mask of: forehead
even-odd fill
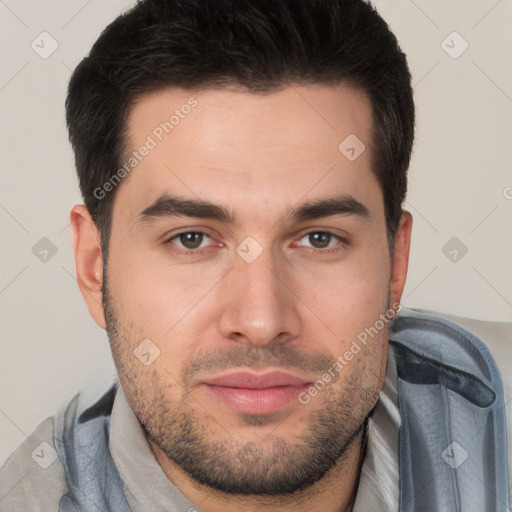
[[[349,194],[363,201],[378,201],[379,187],[371,170],[370,143],[372,120],[370,104],[365,94],[347,85],[328,86],[314,85],[310,86],[294,86],[272,93],[258,94],[225,89],[220,90],[208,89],[196,91],[168,88],[142,96],[132,108],[127,125],[127,152],[124,158],[127,177],[115,197],[126,215],[137,214],[164,193],[203,199],[227,205],[233,210],[254,207],[253,218],[296,203],[303,197],[311,199],[333,193]]]
[[[287,146],[294,146],[305,154],[313,146],[331,147],[345,135],[354,133],[365,139],[372,125],[371,112],[368,97],[361,91],[347,85],[328,86],[316,84],[309,86],[292,86],[280,91],[267,93],[255,93],[226,89],[207,89],[192,91],[175,88],[168,88],[144,95],[138,99],[132,108],[127,122],[128,142],[133,149],[149,135],[160,145],[165,145],[171,139],[178,143],[194,134],[193,140],[203,152],[212,151],[219,156],[219,145],[226,157],[242,156],[234,154],[245,144],[248,151],[262,149],[275,153]],[[228,153],[228,146],[232,146],[233,152]]]

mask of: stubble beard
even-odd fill
[[[103,297],[107,332],[117,370],[129,384],[133,409],[147,437],[176,465],[196,481],[218,491],[236,495],[284,496],[308,489],[335,467],[342,472],[349,451],[356,441],[361,444],[366,421],[377,400],[379,390],[365,385],[363,372],[354,372],[347,378],[340,378],[336,385],[313,398],[309,404],[299,406],[312,408],[303,433],[294,436],[294,441],[287,440],[281,431],[281,424],[276,421],[276,428],[259,442],[243,441],[228,433],[221,423],[205,412],[205,408],[187,391],[183,392],[180,400],[170,401],[166,392],[175,384],[169,375],[169,384],[164,384],[165,372],[161,375],[141,365],[135,357],[130,357],[139,337],[119,325],[118,315],[109,296],[104,272]],[[239,415],[242,423],[259,428],[271,423],[271,416]]]

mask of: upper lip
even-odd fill
[[[245,370],[236,370],[209,378],[203,381],[204,384],[227,387],[254,389],[262,389],[281,386],[300,386],[310,383],[311,381],[280,370],[272,371],[268,371],[264,373],[256,373]]]

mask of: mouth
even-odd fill
[[[204,380],[201,385],[221,402],[237,412],[255,415],[271,414],[280,410],[293,401],[297,399],[299,394],[307,389],[313,382],[282,371],[272,371],[264,373],[256,373],[245,370],[236,370]]]

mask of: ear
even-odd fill
[[[411,237],[412,226],[413,222],[412,216],[409,212],[404,211],[400,219],[394,242],[394,253],[392,263],[390,286],[390,305],[399,304],[401,299],[407,275]]]
[[[70,216],[72,235],[72,240],[75,260],[78,285],[87,305],[89,311],[94,320],[101,328],[105,328],[105,318],[102,303],[102,293],[103,271],[101,244],[100,233],[88,211],[84,205],[75,205],[71,211]]]

